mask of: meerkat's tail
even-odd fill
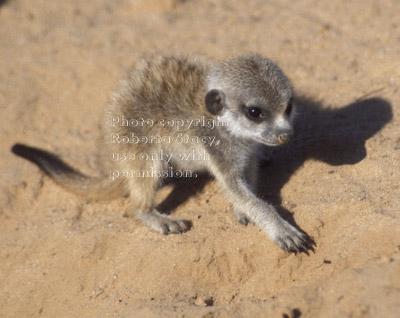
[[[123,196],[127,193],[121,178],[113,181],[109,178],[103,178],[89,177],[71,167],[55,155],[43,150],[21,144],[15,144],[11,150],[13,153],[34,163],[47,175],[51,178],[58,184],[69,191],[90,199],[108,200]]]

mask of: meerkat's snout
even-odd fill
[[[280,143],[287,143],[291,141],[294,137],[294,132],[293,130],[290,130],[283,132],[279,134],[278,139]]]

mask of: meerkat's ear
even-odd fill
[[[212,114],[215,115],[219,114],[225,106],[225,95],[221,90],[215,89],[210,89],[212,90],[208,91],[205,97],[205,102],[207,110]]]

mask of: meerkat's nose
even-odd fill
[[[292,140],[294,136],[294,135],[293,131],[286,131],[288,132],[284,132],[280,134],[278,138],[281,143],[286,143]]]

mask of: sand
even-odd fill
[[[313,0],[253,1],[112,0],[80,1],[10,0],[0,2],[0,158],[0,317],[291,317],[400,317],[400,90],[400,1],[317,1]],[[301,104],[296,126],[297,137],[291,144],[278,150],[271,160],[262,164],[259,192],[261,196],[281,208],[281,212],[293,218],[298,226],[314,238],[317,245],[314,253],[293,255],[283,251],[254,226],[244,227],[236,221],[221,189],[215,181],[199,180],[188,187],[197,191],[191,197],[180,191],[170,201],[177,207],[173,214],[193,221],[193,228],[185,234],[163,236],[147,229],[132,218],[127,218],[128,198],[106,202],[93,202],[66,192],[42,174],[36,166],[12,154],[9,148],[18,141],[56,153],[88,174],[96,174],[100,122],[109,94],[128,66],[144,55],[157,53],[187,53],[221,60],[244,52],[259,53],[277,62],[291,79]],[[171,185],[158,192],[160,202],[173,190]]]

